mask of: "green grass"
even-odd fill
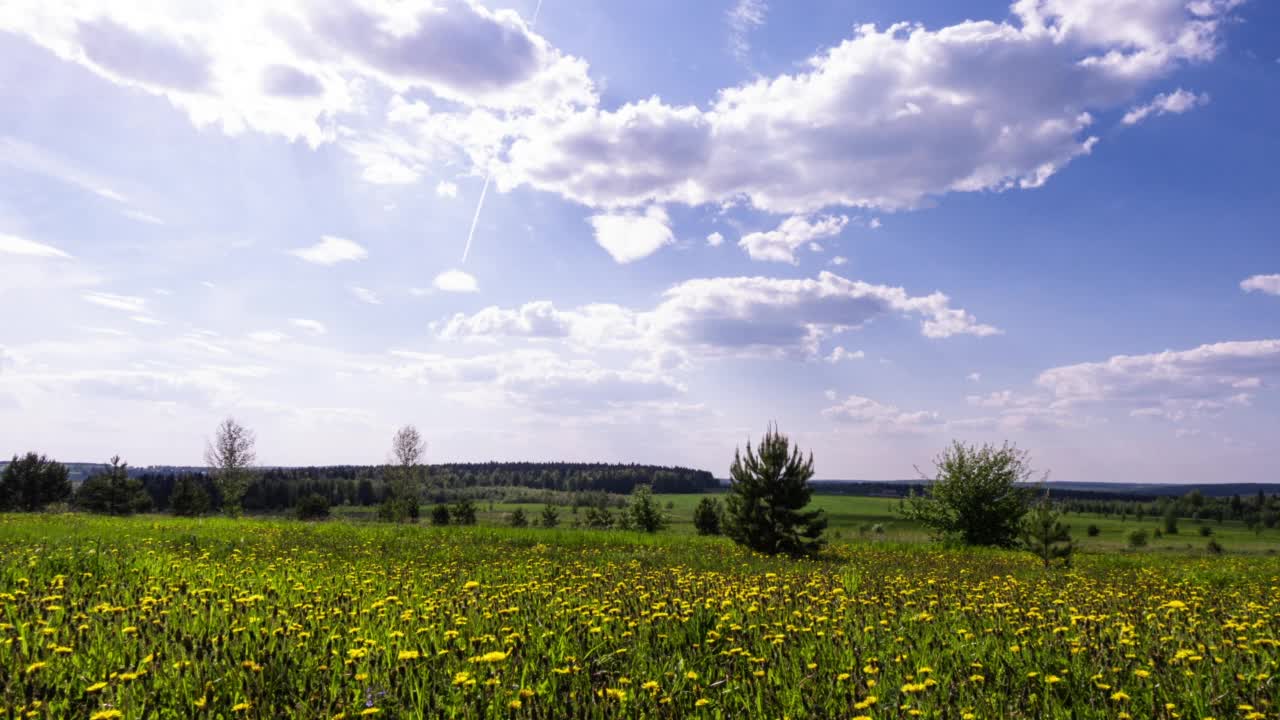
[[[1209,538],[1199,535],[1201,525],[1211,528],[1213,538],[1229,553],[1263,553],[1280,549],[1280,529],[1264,529],[1254,532],[1238,521],[1219,523],[1208,521],[1196,523],[1188,519],[1179,519],[1179,534],[1155,538],[1154,531],[1164,527],[1159,517],[1148,517],[1139,522],[1133,515],[1123,522],[1118,516],[1105,517],[1099,514],[1072,513],[1065,518],[1081,551],[1087,553],[1129,552],[1128,533],[1140,528],[1147,531],[1149,545],[1138,552],[1204,554]],[[834,543],[859,543],[877,541],[896,543],[923,543],[931,541],[925,529],[902,517],[898,499],[889,498],[815,494],[811,505],[823,509],[828,519],[828,537]],[[696,533],[692,519],[694,507],[705,496],[696,494],[663,494],[654,496],[671,521],[666,533],[691,534]],[[517,508],[523,508],[530,521],[535,521],[542,509],[542,505],[495,503],[491,511],[488,503],[479,503],[478,521],[484,525],[506,525],[509,514]],[[560,507],[560,523],[570,525],[576,517],[569,508]],[[1089,537],[1085,531],[1090,524],[1096,524],[1101,532],[1097,537]],[[885,532],[877,536],[869,530],[878,523]]]
[[[1280,558],[1255,554],[1211,558],[1183,553],[1100,553],[1082,556],[1073,570],[1045,572],[1028,554],[988,550],[949,550],[925,543],[863,542],[840,543],[815,561],[748,554],[722,538],[609,531],[436,527],[256,519],[105,518],[74,515],[0,516],[0,717],[99,718],[455,717],[498,718],[868,717],[981,718],[1222,718],[1275,717],[1273,678],[1280,668]],[[885,502],[831,497],[843,524],[883,514]]]

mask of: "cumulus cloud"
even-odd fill
[[[718,247],[724,242],[724,238],[722,234],[718,232],[713,232],[706,236],[706,240],[707,244],[712,247]]]
[[[327,334],[327,329],[325,325],[319,321],[311,319],[301,318],[291,318],[289,321],[291,325],[315,336]]]
[[[368,254],[365,248],[353,241],[340,237],[325,235],[320,241],[314,245],[288,251],[293,255],[308,262],[327,266],[342,262],[362,260],[367,258]]]
[[[669,226],[669,220],[666,213],[661,207],[651,206],[643,213],[620,212],[595,215],[589,218],[598,244],[607,251],[616,262],[623,264],[632,262],[651,255],[663,246],[674,242],[674,236]]]
[[[1196,94],[1180,88],[1171,93],[1157,95],[1151,102],[1131,108],[1122,118],[1122,122],[1126,125],[1136,125],[1152,115],[1158,116],[1168,114],[1181,114],[1209,102],[1209,97],[1206,93]]]
[[[1263,275],[1259,274],[1250,277],[1240,282],[1241,289],[1247,292],[1259,292],[1271,295],[1280,295],[1280,274]]]
[[[912,431],[925,430],[941,426],[943,421],[936,411],[904,411],[894,405],[886,404],[859,395],[850,395],[838,404],[821,410],[823,416],[841,423],[861,426],[880,431]]]
[[[559,311],[548,301],[533,302],[516,309],[488,308],[473,315],[457,314],[440,329],[441,338],[456,339],[515,337],[565,337],[584,346],[653,350],[666,349],[705,355],[784,355],[817,358],[822,339],[841,332],[856,329],[877,318],[896,315],[921,318],[922,334],[939,339],[957,334],[988,335],[999,331],[960,309],[952,308],[946,295],[910,296],[904,289],[849,280],[825,271],[815,279],[781,279],[758,277],[709,278],[685,281],[668,289],[655,307],[641,312],[615,305],[599,304]]]
[[[514,140],[498,175],[500,189],[524,184],[554,192],[593,208],[676,202],[697,205],[746,199],[757,209],[786,214],[811,213],[833,205],[905,210],[945,193],[1039,187],[1061,168],[1093,147],[1094,112],[1122,107],[1151,83],[1183,64],[1211,59],[1219,49],[1219,30],[1233,3],[1204,3],[1189,9],[1182,0],[1019,0],[1006,21],[969,21],[935,29],[907,24],[859,27],[853,37],[811,58],[804,70],[723,89],[708,108],[669,105],[654,97],[605,111],[592,107],[566,118],[531,124]]]
[[[433,287],[443,292],[466,293],[476,292],[479,290],[476,278],[470,274],[456,269],[451,269],[438,274],[433,281]]]
[[[914,208],[947,193],[1037,188],[1096,142],[1094,114],[1130,106],[1151,85],[1185,64],[1213,59],[1236,0],[1017,0],[1006,17],[930,28],[921,25],[861,26],[840,43],[815,53],[798,70],[722,89],[703,106],[670,104],[655,96],[603,110],[586,62],[556,49],[512,10],[489,10],[470,0],[407,4],[344,1],[315,4],[300,0],[201,8],[69,0],[55,3],[19,0],[0,7],[0,30],[16,33],[114,82],[162,96],[186,112],[197,126],[217,125],[230,134],[252,130],[318,143],[337,142],[352,154],[371,183],[413,183],[441,158],[468,164],[482,175],[492,169],[498,188],[535,187],[588,206],[601,218],[636,218],[635,209],[675,202],[690,205],[746,202],[758,209],[782,215],[811,214],[830,207]],[[745,54],[747,31],[763,22],[764,2],[740,0],[729,14],[736,49]],[[648,244],[625,242],[624,258],[664,240],[655,222],[628,224],[647,230]],[[1188,98],[1175,92],[1146,113],[1179,112]]]
[[[857,360],[865,358],[865,352],[860,350],[850,352],[842,346],[836,346],[824,359],[827,363],[836,364],[846,360]]]
[[[1280,339],[1208,343],[1189,350],[1163,352],[1143,355],[1116,355],[1103,362],[1082,363],[1049,369],[1039,375],[1036,383],[1051,394],[1057,406],[1071,406],[1092,403],[1105,403],[1136,411],[1138,415],[1158,415],[1173,418],[1180,412],[1184,414],[1221,410],[1229,406],[1246,404],[1255,392],[1280,375]]]
[[[445,198],[456,198],[458,193],[458,187],[456,183],[442,180],[437,183],[435,191],[437,196]]]
[[[796,264],[795,252],[804,245],[812,246],[817,240],[839,235],[848,223],[849,217],[828,215],[812,219],[801,216],[794,216],[787,218],[774,230],[766,232],[755,232],[747,234],[740,239],[739,244],[753,260],[784,262]]]
[[[0,254],[5,254],[41,258],[61,258],[66,259],[72,257],[67,253],[53,246],[37,242],[13,235],[0,233]]]
[[[647,406],[672,400],[686,394],[686,387],[658,373],[604,368],[591,360],[580,358],[565,358],[546,350],[518,350],[518,351],[461,357],[402,351],[392,352],[402,363],[387,371],[399,378],[428,384],[489,386],[497,388],[506,402],[552,415],[580,415]]]
[[[398,92],[419,88],[457,104],[507,109],[595,103],[595,93],[585,63],[554,48],[512,11],[491,11],[470,0],[446,0],[408,5],[377,2],[310,3],[300,0],[201,8],[71,0],[58,3],[18,0],[0,8],[0,29],[22,34],[68,61],[79,63],[111,81],[162,96],[186,112],[196,126],[217,125],[231,135],[251,129],[317,144],[337,140],[344,116],[363,113],[362,100],[368,86],[385,86]]]

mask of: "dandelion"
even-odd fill
[[[705,698],[699,698],[695,703],[695,707],[703,707],[711,703]]]
[[[96,712],[90,715],[90,720],[112,720],[123,717],[123,712],[117,709],[109,709]]]
[[[397,659],[400,661],[405,661],[416,660],[420,658],[420,653],[416,650],[403,650],[398,653]]]
[[[88,694],[96,693],[100,691],[108,686],[108,682],[97,682],[87,687],[84,691]]]

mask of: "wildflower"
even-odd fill
[[[247,702],[242,702],[233,706],[232,709],[233,712],[241,712],[249,710],[251,708],[251,704]]]
[[[106,682],[98,682],[93,684],[86,688],[85,692],[90,694],[98,692],[107,687],[108,683]]]
[[[491,663],[500,662],[506,659],[508,655],[506,652],[500,651],[493,651],[483,655],[471,658],[469,662],[478,663]]]
[[[26,669],[26,674],[29,675],[47,666],[47,662],[36,662],[29,665]]]
[[[695,703],[695,707],[703,707],[711,703],[705,698],[699,698]]]
[[[419,659],[420,655],[419,651],[415,650],[406,650],[398,652],[398,660],[402,661],[406,661]]]
[[[378,714],[382,711],[376,707],[370,707],[361,711],[360,714],[362,716],[370,716]]]
[[[1117,702],[1122,702],[1126,701],[1130,699],[1129,695],[1122,691],[1117,691],[1111,695],[1110,699]]]
[[[694,671],[688,671],[685,675],[686,679],[695,681],[699,679],[698,673]]]
[[[117,709],[109,709],[96,712],[90,716],[90,720],[113,720],[123,717],[123,712]]]

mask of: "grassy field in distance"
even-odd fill
[[[1119,516],[1084,513],[1069,513],[1064,520],[1071,526],[1072,536],[1083,552],[1129,551],[1128,536],[1133,530],[1146,529],[1149,543],[1141,552],[1184,552],[1203,554],[1210,538],[1198,534],[1202,525],[1211,529],[1213,538],[1229,553],[1280,551],[1280,529],[1262,529],[1256,533],[1237,521],[1218,522],[1207,520],[1198,523],[1186,518],[1179,518],[1177,534],[1154,538],[1154,531],[1163,529],[1162,518],[1149,516],[1139,522],[1133,514],[1123,521]],[[931,540],[925,530],[901,516],[899,499],[893,498],[814,494],[812,506],[823,509],[828,519],[828,539],[834,543],[855,543],[876,540],[899,543],[922,543]],[[654,496],[671,521],[666,533],[695,534],[692,517],[694,507],[705,496],[700,494],[662,494]],[[477,506],[479,524],[493,526],[507,525],[510,512],[522,507],[530,521],[535,522],[543,507],[539,504],[492,503],[480,502]],[[334,511],[343,517],[373,519],[375,508],[341,508]],[[576,517],[571,508],[560,506],[561,526],[570,526]],[[1098,525],[1100,533],[1090,538],[1086,531],[1090,524]],[[883,535],[876,535],[869,530],[878,523],[884,529]],[[431,507],[423,506],[424,523]],[[723,501],[723,492],[710,495]]]

